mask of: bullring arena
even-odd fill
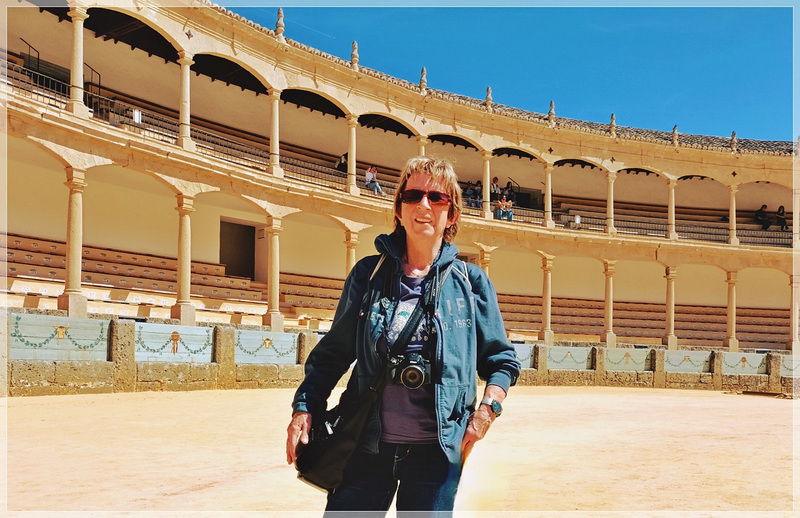
[[[204,0],[182,8],[139,2],[111,7],[79,2],[41,9],[23,0],[8,10],[5,73],[0,82],[7,118],[7,225],[0,237],[3,253],[3,393],[8,415],[7,507],[13,513],[66,511],[196,513],[320,514],[322,494],[297,482],[282,453],[292,388],[300,382],[305,358],[331,323],[345,277],[357,260],[373,253],[374,237],[392,230],[392,186],[408,156],[430,154],[453,160],[462,182],[510,181],[515,202],[513,221],[495,219],[488,190],[463,209],[456,244],[463,260],[483,267],[495,285],[508,336],[525,368],[505,413],[471,457],[456,507],[461,513],[485,511],[622,515],[793,515],[793,423],[800,281],[793,269],[793,253],[800,245],[800,190],[792,190],[795,143],[685,134],[560,118],[553,103],[541,114],[450,93],[429,86],[425,70],[414,84],[360,65],[356,46],[348,61],[291,40],[290,24],[278,10],[274,28],[263,27]],[[787,207],[788,232],[764,230],[752,220],[760,204]],[[363,182],[367,167],[374,164],[388,197],[374,196]],[[344,151],[349,157],[346,168],[335,167]]]

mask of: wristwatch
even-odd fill
[[[498,418],[501,414],[503,409],[501,403],[489,397],[486,397],[481,400],[480,405],[488,405],[491,412]]]

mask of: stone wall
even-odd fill
[[[297,387],[303,377],[303,365],[320,336],[313,332],[291,333],[272,333],[259,326],[236,326],[224,325],[184,327],[178,325],[150,324],[115,318],[100,326],[76,319],[51,321],[53,316],[9,313],[4,336],[8,339],[3,351],[8,358],[6,393],[12,396],[146,391],[281,388]],[[607,348],[597,345],[575,344],[571,346],[548,347],[538,344],[516,344],[517,353],[524,367],[518,381],[519,385],[592,386],[718,390],[794,396],[800,365],[792,356],[775,352],[759,354],[722,351],[674,351],[661,348]],[[88,355],[96,360],[73,359]],[[78,330],[87,329],[83,339]],[[344,387],[347,376],[338,384]]]

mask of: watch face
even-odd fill
[[[496,416],[500,416],[502,412],[502,407],[500,403],[496,401],[492,401],[492,402],[490,406],[492,411],[495,415]]]

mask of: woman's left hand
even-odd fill
[[[470,416],[466,431],[461,445],[462,455],[462,464],[464,464],[476,442],[483,438],[491,425],[495,417],[491,413],[485,405],[480,405],[476,411]]]

